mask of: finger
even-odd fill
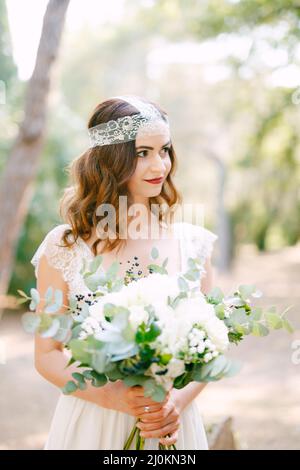
[[[159,441],[161,444],[167,446],[171,446],[172,444],[176,444],[179,435],[179,431],[178,430],[168,436],[161,438]]]
[[[136,408],[140,407],[141,409],[146,406],[157,409],[158,409],[165,405],[158,402],[153,401],[151,398],[145,397],[129,397],[129,400],[133,403]]]
[[[134,404],[136,408],[137,408],[141,415],[143,414],[148,415],[152,413],[153,412],[157,412],[162,409],[162,408],[167,406],[167,402],[160,402],[154,401],[149,398],[143,398],[139,397],[134,400]],[[145,412],[145,406],[149,406],[149,410]]]
[[[159,429],[151,431],[143,431],[140,433],[142,437],[149,438],[159,438],[163,437],[167,434],[175,432],[179,427],[179,423],[175,425],[173,423]]]
[[[144,409],[141,409],[141,413],[140,418],[141,421],[146,423],[153,422],[159,422],[167,418],[174,410],[174,406],[170,404],[165,406],[163,408],[156,409],[151,407],[149,412],[145,412]]]
[[[134,387],[130,387],[132,393],[134,397],[142,397],[147,398],[149,397],[145,397],[144,393],[145,391],[144,387],[140,386],[132,386]],[[170,392],[167,392],[167,393],[163,401],[161,402],[157,402],[153,400],[151,400],[155,403],[160,403],[162,404],[167,402],[170,398]],[[149,399],[151,399],[150,396]]]
[[[137,409],[140,415],[143,416],[141,415],[145,416],[146,419],[148,415],[149,416],[151,421],[151,416],[155,414],[156,416],[160,411],[161,413],[162,408],[161,406],[156,404],[156,405],[149,404],[148,407],[148,411],[145,411],[145,407],[143,406],[138,406]]]
[[[147,422],[149,423],[141,422],[137,423],[137,427],[142,431],[152,431],[157,429],[161,429],[165,426],[169,425],[178,421],[178,417],[171,414],[165,419],[157,422]]]

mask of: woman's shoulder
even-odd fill
[[[60,224],[58,225],[57,225],[47,232],[45,236],[44,237],[43,241],[45,240],[49,242],[59,242],[61,241],[64,234],[67,229],[70,229],[70,225],[68,224]]]
[[[35,268],[35,275],[37,276],[38,265],[41,257],[45,255],[50,265],[55,268],[63,271],[67,271],[66,270],[74,258],[75,244],[73,248],[65,245],[63,241],[63,236],[66,230],[71,228],[69,224],[59,224],[48,231],[42,240],[40,244],[33,255],[30,261]]]
[[[215,240],[218,239],[218,235],[212,231],[203,226],[198,225],[187,222],[178,222],[173,224],[176,231],[181,233],[184,236],[189,238],[202,240],[209,239]]]
[[[214,242],[219,238],[217,234],[203,226],[198,225],[187,222],[179,222],[174,224],[175,231],[184,241],[189,248],[190,246],[189,253],[194,256],[199,256],[202,262],[204,263],[208,257],[212,255],[213,248],[214,246]]]

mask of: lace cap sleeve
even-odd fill
[[[68,224],[63,224],[53,228],[45,237],[34,254],[30,262],[35,267],[35,275],[37,278],[39,262],[42,256],[46,255],[49,265],[57,269],[61,270],[64,279],[67,283],[72,276],[72,267],[76,258],[75,249],[62,246],[63,245],[62,236],[65,230],[69,228]]]
[[[201,261],[201,265],[204,265],[207,258],[209,258],[212,254],[214,243],[219,237],[213,232],[201,226],[188,223],[183,223],[184,234],[184,238],[186,243],[189,247],[188,251],[188,255],[194,257],[199,257]]]
[[[194,231],[193,229],[192,238],[194,243],[196,254],[200,259],[202,265],[205,264],[206,260],[212,256],[215,241],[219,238],[215,233],[209,230],[204,227],[194,225]]]

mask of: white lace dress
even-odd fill
[[[51,450],[121,450],[135,422],[136,418],[125,413],[102,407],[74,396],[61,394],[57,404],[47,440],[44,449]],[[31,261],[34,266],[36,276],[40,257],[45,254],[49,263],[60,271],[69,288],[69,295],[77,293],[87,294],[91,292],[85,285],[80,272],[83,258],[91,259],[95,256],[83,239],[79,238],[71,248],[62,247],[61,235],[66,228],[70,228],[69,224],[61,224],[52,229],[46,236],[35,253]],[[175,235],[180,238],[181,266],[181,272],[186,272],[188,257],[200,256],[202,267],[207,257],[211,255],[214,241],[219,237],[205,228],[185,222],[174,224]],[[180,450],[199,450],[208,448],[206,436],[201,416],[195,399],[182,411],[178,440],[175,447]],[[158,438],[150,438],[145,440],[145,449],[158,449]],[[203,266],[201,277],[206,273]]]

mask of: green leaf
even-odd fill
[[[164,268],[158,265],[154,264],[151,264],[147,266],[148,269],[154,272],[156,272],[162,274],[168,274],[167,270]]]
[[[153,260],[157,259],[159,257],[159,253],[157,248],[154,246],[151,251],[151,255],[150,255]]]
[[[97,271],[96,273],[92,274],[88,274],[84,275],[84,282],[87,287],[93,292],[97,290],[99,286],[103,286],[107,284],[107,279],[106,274],[102,271]]]
[[[186,281],[183,277],[179,277],[178,280],[178,284],[181,291],[188,291],[189,287],[188,283]]]
[[[25,297],[26,300],[29,299],[29,298],[25,292],[21,290],[17,290],[17,291],[21,297]]]
[[[106,348],[102,348],[104,349],[96,350],[92,355],[92,360],[91,364],[94,369],[100,374],[104,373],[108,362],[107,351],[106,353]]]
[[[99,255],[97,255],[92,261],[89,267],[89,271],[92,273],[95,273],[97,271],[101,264],[103,259],[103,256]]]
[[[162,354],[160,359],[160,363],[163,365],[167,365],[172,358],[173,356],[174,355],[170,354],[164,353],[166,354]]]
[[[268,328],[261,324],[257,322],[253,322],[252,330],[252,334],[256,336],[263,337],[261,336],[266,336],[270,333],[269,332]]]
[[[267,321],[268,326],[273,329],[278,329],[282,327],[282,321],[279,315],[276,314],[271,312],[266,312],[265,315],[265,317]]]
[[[229,367],[223,371],[224,373],[224,377],[231,377],[235,375],[241,370],[242,366],[242,362],[234,360],[229,360]]]
[[[44,338],[49,338],[54,337],[57,333],[60,327],[60,323],[58,319],[57,318],[53,318],[55,319],[52,319],[52,323],[49,329],[43,329],[43,331],[40,331],[40,336]]]
[[[221,289],[217,287],[214,288],[210,290],[207,295],[208,301],[212,301],[217,304],[221,303],[224,297],[224,295]]]
[[[21,320],[24,330],[28,333],[34,333],[38,328],[40,324],[41,320],[41,316],[33,313],[28,312],[24,314],[23,314],[21,318]]]
[[[70,394],[77,390],[78,388],[77,384],[73,381],[68,381],[66,385],[62,388],[62,392],[67,395],[68,394]]]
[[[145,381],[144,386],[145,391],[144,392],[144,396],[147,397],[151,397],[154,401],[161,402],[165,399],[166,393],[166,392],[163,388],[163,387],[157,384],[156,383],[154,379],[149,379]]]
[[[240,285],[238,288],[239,291],[243,300],[247,300],[252,294],[252,293],[256,292],[256,287],[253,285]]]
[[[30,291],[31,298],[38,304],[40,301],[40,297],[39,293],[36,288],[31,288]]]
[[[258,307],[256,307],[251,310],[251,317],[252,319],[257,321],[261,319],[262,317],[262,308]]]
[[[92,383],[93,386],[96,387],[100,387],[105,385],[108,381],[108,380],[105,374],[100,374],[95,371],[91,371]]]
[[[46,305],[47,305],[51,302],[53,294],[53,287],[51,286],[49,286],[46,291],[45,296]]]
[[[218,304],[217,306],[216,304],[214,308],[215,310],[216,315],[219,319],[223,320],[225,318],[224,309],[225,311],[225,306],[222,304]]]
[[[220,375],[225,369],[228,365],[228,360],[224,355],[220,355],[216,357],[214,361],[214,365],[212,369],[209,374],[211,377]]]
[[[85,364],[89,364],[91,360],[91,355],[87,350],[87,345],[85,341],[77,339],[71,339],[71,340],[68,345],[69,349],[70,349],[75,360]]]
[[[35,288],[31,288],[30,290],[30,294],[32,299],[29,306],[29,309],[33,311],[35,310],[40,301],[40,297],[39,293]]]
[[[289,322],[287,319],[282,319],[282,324],[284,329],[285,328],[289,333],[293,333],[294,332],[294,328],[293,327]]]
[[[187,263],[190,269],[192,269],[192,270],[197,268],[195,260],[193,258],[189,257],[187,261]]]
[[[197,281],[199,279],[200,275],[200,273],[198,269],[196,267],[195,269],[191,269],[184,273],[184,278],[188,279],[190,281]]]
[[[85,383],[85,379],[84,375],[77,372],[73,372],[75,373],[72,373],[72,377],[79,382],[81,382]]]
[[[119,270],[120,264],[118,261],[114,261],[108,269],[106,273],[106,276],[108,280],[113,280],[117,274]]]
[[[140,376],[136,375],[137,376],[129,376],[124,378],[123,381],[126,385],[130,387],[137,386],[143,386],[146,381],[149,380],[148,378],[144,376]]]
[[[26,302],[27,302],[28,299],[24,298],[20,298],[22,299],[17,299],[17,303],[20,305]]]
[[[168,256],[163,262],[162,267],[165,268],[166,268],[166,266],[168,262]]]

